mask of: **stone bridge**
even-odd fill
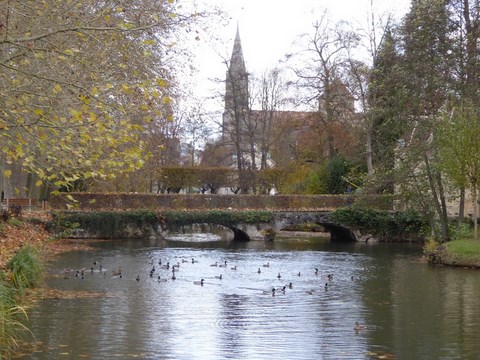
[[[273,238],[275,233],[291,225],[306,223],[312,223],[321,225],[330,233],[333,240],[349,240],[364,241],[369,239],[368,235],[364,236],[357,231],[333,222],[332,214],[335,209],[358,203],[365,202],[377,209],[392,209],[393,201],[391,197],[374,195],[367,197],[357,198],[351,195],[227,195],[207,194],[203,195],[169,194],[104,193],[68,193],[52,198],[49,203],[52,210],[66,210],[72,208],[81,212],[109,211],[120,212],[130,210],[150,210],[160,213],[167,211],[194,212],[208,213],[210,211],[268,211],[273,213],[273,220],[248,224],[239,222],[225,224],[213,221],[201,222],[197,221],[190,224],[210,223],[222,225],[232,229],[235,240],[264,239]],[[148,226],[146,232],[134,224],[123,224],[122,227],[131,227],[123,233],[130,232],[136,236],[162,236],[169,231],[169,223]],[[89,229],[85,229],[87,234],[94,235]]]
[[[211,224],[221,225],[230,229],[234,235],[234,240],[241,241],[248,241],[252,239],[263,240],[273,240],[276,233],[292,225],[296,225],[308,223],[313,223],[323,226],[326,231],[330,233],[332,240],[353,241],[363,240],[359,233],[352,230],[340,224],[336,224],[332,219],[332,212],[274,212],[272,221],[266,222],[258,222],[254,224],[238,223],[234,225],[230,224],[223,224],[220,222],[210,221]],[[162,232],[164,237],[169,231],[176,230],[176,228],[171,228],[168,223],[162,224]]]

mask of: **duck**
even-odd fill
[[[122,269],[123,268],[119,267],[118,270],[113,270],[112,273],[114,277],[121,277],[122,275]]]
[[[226,268],[227,266],[227,261],[225,261],[224,264],[221,264],[217,266],[219,267]]]
[[[216,263],[209,265],[212,267],[218,267],[218,262],[214,262]]]
[[[296,275],[300,277],[301,276],[301,272],[297,272],[299,273]]]
[[[318,275],[318,268],[315,268],[315,275]]]
[[[170,267],[170,263],[168,261],[166,265],[162,265],[162,269],[167,269],[167,271]]]
[[[276,291],[282,291],[280,292],[285,293],[287,286],[286,285],[282,287],[276,289]]]
[[[269,267],[270,265],[268,261],[266,264],[263,264],[263,267]]]
[[[354,329],[357,333],[358,332],[362,330],[365,330],[366,328],[366,326],[365,325],[361,325],[358,321],[356,322],[355,323]]]
[[[280,279],[281,278],[281,274],[279,273],[278,272],[277,278]]]
[[[204,279],[199,280],[201,281],[194,281],[195,286],[196,285],[200,285],[203,286],[204,284]]]
[[[237,266],[236,265],[233,267],[231,267],[231,270],[237,270]]]
[[[198,260],[195,260],[193,257],[191,261],[193,263],[191,264],[198,263]]]
[[[262,293],[263,295],[267,295],[272,294],[270,295],[275,296],[275,290],[276,292],[275,288],[272,288],[272,289],[268,291],[266,290],[265,289]]]
[[[140,276],[138,275],[137,274],[136,281],[140,281]]]
[[[215,276],[216,279],[220,279],[221,280],[222,278],[222,274],[218,275],[220,276]]]
[[[327,276],[329,281],[332,281],[333,279],[333,274],[328,274]]]
[[[291,289],[292,289],[293,285],[291,281],[288,285],[288,288]]]
[[[166,282],[167,280],[168,279],[161,278],[160,275],[157,277],[158,282]]]
[[[182,258],[182,263],[186,263],[189,261],[187,260]]]
[[[328,288],[328,283],[325,283],[324,287],[326,291]]]
[[[305,292],[309,295],[313,295],[314,294],[314,290],[309,290]]]
[[[259,267],[257,273],[260,274],[261,273],[261,269]]]

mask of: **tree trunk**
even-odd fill
[[[459,228],[461,224],[462,224],[464,220],[465,204],[465,187],[463,186],[461,186],[460,191],[459,208],[458,219],[457,228]]]
[[[424,151],[424,158],[428,181],[432,195],[435,210],[437,215],[439,219],[441,231],[441,239],[443,243],[449,240],[448,224],[448,220],[446,214],[446,208],[442,202],[441,198],[445,199],[444,198],[443,189],[443,185],[437,189],[437,185],[441,185],[441,179],[439,176],[435,176],[432,172],[428,155]]]
[[[473,214],[474,220],[474,239],[478,239],[478,202],[477,185],[475,182],[472,187],[473,199]]]

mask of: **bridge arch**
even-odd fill
[[[220,220],[217,221],[213,218],[205,218],[203,224],[219,225],[233,232],[233,241],[247,241],[254,239],[273,240],[274,234],[290,226],[308,223],[313,223],[322,226],[326,231],[330,233],[331,240],[338,241],[356,241],[358,240],[354,232],[349,228],[334,222],[330,212],[275,212],[273,218],[269,221],[255,223],[257,224],[237,223],[225,223]],[[165,232],[176,229],[171,224],[165,223],[162,227]],[[200,224],[198,222],[194,221],[183,224],[186,225]]]

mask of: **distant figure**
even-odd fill
[[[347,196],[346,200],[347,204],[347,207],[349,207],[351,206],[353,202],[352,193],[352,189],[350,185],[351,184],[347,184],[346,192]]]
[[[257,273],[260,274],[261,273],[261,269],[259,267]]]
[[[281,278],[281,274],[279,273],[278,272],[277,278],[280,279]]]
[[[359,322],[355,322],[354,330],[357,332],[362,331],[360,330],[365,330],[366,328],[366,326],[365,325],[361,325]]]

